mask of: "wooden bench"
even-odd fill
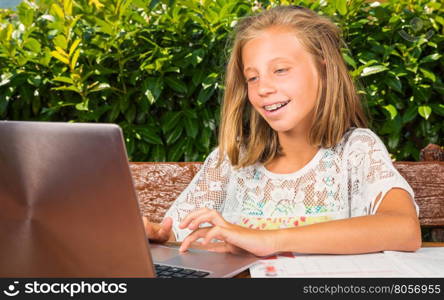
[[[421,158],[425,161],[415,162],[394,162],[394,165],[409,183],[415,192],[415,198],[420,210],[420,222],[423,233],[423,241],[444,242],[444,155],[442,150],[430,145],[421,151]],[[202,162],[169,162],[165,163],[153,162],[131,162],[130,167],[139,201],[142,214],[146,216],[153,222],[160,222],[168,209],[174,201],[190,182],[202,165]]]

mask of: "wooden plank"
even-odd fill
[[[400,173],[409,183],[412,187],[415,193],[415,200],[419,207],[420,211],[419,219],[422,226],[444,226],[444,162],[395,162],[394,165]]]

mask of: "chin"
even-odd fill
[[[279,133],[283,133],[291,131],[294,128],[291,128],[287,126],[273,126],[269,124],[271,128],[275,131]]]

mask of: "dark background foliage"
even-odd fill
[[[83,122],[111,122],[119,124],[123,128],[129,158],[133,161],[202,161],[216,144],[225,65],[229,52],[228,40],[237,19],[267,7],[283,4],[303,5],[329,17],[340,26],[347,44],[343,54],[359,87],[367,113],[371,119],[370,128],[380,135],[393,157],[398,160],[418,160],[420,150],[430,143],[443,145],[444,87],[442,79],[444,67],[444,5],[439,1],[388,0],[382,4],[360,0],[305,1],[179,0],[29,0],[21,3],[14,11],[0,9],[0,118],[8,120],[37,120]]]

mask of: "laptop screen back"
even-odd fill
[[[20,122],[2,121],[0,127],[0,277],[153,277],[154,271],[133,186],[121,130],[117,125],[107,124],[80,124],[37,122]]]

